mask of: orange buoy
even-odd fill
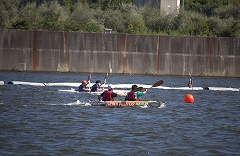
[[[194,102],[194,98],[193,95],[189,94],[186,94],[184,98],[184,102],[187,103],[193,103]]]

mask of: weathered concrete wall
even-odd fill
[[[180,0],[134,0],[134,5],[138,7],[142,7],[146,5],[150,5],[152,7],[156,7],[160,9],[162,11],[167,14],[173,13],[179,10],[180,6]]]
[[[180,0],[161,0],[161,2],[160,6],[161,10],[165,12],[167,14],[173,13],[179,10],[180,6]]]
[[[211,76],[240,77],[240,38],[197,37],[185,37],[167,36],[145,35],[112,34],[90,33],[66,32],[34,31],[12,30],[1,29],[0,32],[0,70],[46,71],[53,71],[66,72],[71,71],[75,72],[107,73],[105,72],[114,73],[151,74],[164,75],[176,75]]]

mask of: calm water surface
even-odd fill
[[[69,89],[72,87],[62,86],[44,86],[14,85],[6,84],[0,86],[0,154],[3,155],[240,155],[240,95],[239,91],[186,90],[168,90],[152,88],[148,90],[148,93],[141,98],[144,100],[157,100],[165,102],[166,107],[160,108],[112,108],[85,106],[81,105],[91,100],[96,100],[97,96],[83,93],[60,92],[59,89]],[[39,73],[17,72],[0,72],[0,80],[5,82],[12,81],[37,82],[46,83],[69,82],[80,83],[82,79],[86,79],[89,74],[57,73]],[[163,86],[172,87],[186,87],[188,82],[188,77],[166,77],[143,75],[110,75],[107,79],[107,83],[114,84],[148,84],[150,85],[159,80],[164,80]],[[240,79],[234,78],[211,78],[193,77],[194,86],[203,87],[211,86],[214,87],[229,87],[240,88]],[[192,94],[196,101],[192,104],[185,104],[182,99],[186,93]],[[98,79],[103,80],[106,74],[92,74],[92,83]],[[117,100],[121,100],[125,97],[118,97]],[[78,99],[81,104],[77,103]]]

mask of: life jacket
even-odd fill
[[[125,100],[132,101],[138,101],[140,100],[135,97],[135,92],[128,92],[127,95],[127,99]]]
[[[99,90],[100,86],[98,84],[94,84],[91,89],[91,92],[96,92],[98,88]]]
[[[114,98],[112,96],[112,91],[105,91],[103,94],[103,101],[114,101]]]
[[[86,85],[85,84],[81,84],[79,87],[79,91],[83,91],[83,88],[86,88]]]

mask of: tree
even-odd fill
[[[0,0],[0,28],[10,28],[12,23],[16,21],[17,17],[17,12],[19,1],[17,0]]]

